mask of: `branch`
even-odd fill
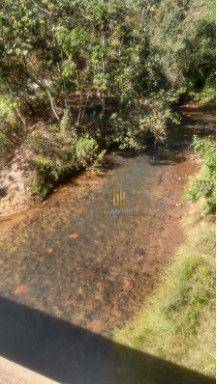
[[[50,17],[52,14],[52,12],[47,10],[48,9],[40,7],[38,4],[36,4],[34,0],[32,0],[32,1],[37,8],[41,11],[46,14]]]
[[[51,95],[49,90],[47,89],[49,88],[45,88],[45,90],[49,98],[50,102],[51,108],[55,116],[59,123],[60,119],[54,107],[53,99]]]

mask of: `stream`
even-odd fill
[[[140,309],[148,296],[157,285],[172,255],[182,238],[180,219],[183,213],[182,197],[190,176],[194,174],[198,168],[198,163],[188,148],[192,133],[191,129],[200,130],[203,125],[213,127],[213,116],[209,111],[203,121],[200,113],[190,112],[183,129],[181,142],[172,136],[166,153],[158,152],[154,149],[136,155],[119,153],[110,153],[104,168],[95,174],[88,172],[73,179],[53,193],[46,201],[16,215],[12,219],[0,222],[0,289],[1,293],[0,306],[1,317],[0,324],[0,354],[12,360],[27,366],[63,383],[109,383],[116,383],[113,358],[109,357],[105,340],[111,340],[113,329],[121,327],[128,321],[132,321],[134,316]],[[99,344],[96,350],[93,338],[97,339]],[[64,342],[58,340],[59,335],[64,338]]]

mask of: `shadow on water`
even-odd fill
[[[124,383],[137,384],[170,384],[174,383],[193,384],[214,383],[214,380],[198,373],[155,357],[118,344],[109,339],[93,333],[87,330],[58,319],[34,309],[4,298],[0,298],[0,354],[8,359],[64,384],[108,384],[121,383],[117,377],[117,371],[124,366],[125,376]]]

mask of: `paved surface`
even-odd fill
[[[0,384],[58,384],[57,382],[49,379],[37,373],[8,360],[2,357],[0,357]]]

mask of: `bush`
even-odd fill
[[[105,150],[101,151],[100,150],[98,145],[96,141],[88,135],[84,135],[79,138],[76,143],[76,155],[77,161],[80,167],[87,168],[90,166],[96,167],[96,166],[100,165],[102,161],[105,154]]]
[[[112,142],[116,143],[121,150],[136,150],[140,148],[140,144],[138,136],[139,129],[138,124],[138,119],[136,119],[134,115],[129,113],[127,115],[123,112],[118,112],[120,113],[114,112],[116,113],[111,114],[110,119],[111,128],[113,132],[112,138]]]
[[[196,202],[199,198],[204,197],[206,200],[210,211],[215,211],[216,205],[216,166],[215,145],[212,138],[208,138],[202,139],[196,136],[194,136],[193,142],[192,147],[193,145],[194,150],[202,155],[203,162],[203,166],[201,171],[194,181],[190,187],[187,192],[187,196],[192,202]]]
[[[1,155],[4,151],[6,144],[7,139],[5,134],[2,132],[0,132],[0,157]]]
[[[53,185],[48,185],[44,180],[39,177],[36,177],[36,178],[32,180],[29,186],[29,190],[32,196],[36,196],[43,199],[44,198],[48,195],[49,191],[51,190]]]
[[[9,122],[14,121],[14,113],[13,115],[14,110],[17,106],[17,102],[13,101],[12,99],[7,96],[1,96],[0,99],[0,117],[2,121]]]
[[[68,117],[65,115],[63,123],[58,128],[57,126],[51,127],[49,136],[42,132],[35,131],[29,136],[27,141],[33,153],[33,157],[31,160],[31,167],[35,170],[37,175],[30,185],[30,191],[32,195],[36,195],[44,198],[55,185],[62,180],[74,172],[82,168],[95,167],[101,164],[105,153],[105,151],[101,151],[95,139],[87,135],[77,138],[74,131],[68,124]]]
[[[0,157],[1,165],[5,164],[10,156],[11,157],[14,152],[16,148],[20,143],[22,139],[23,133],[23,125],[24,121],[21,114],[19,110],[19,105],[18,100],[14,100],[10,97],[4,94],[0,95]]]
[[[173,112],[171,105],[176,101],[178,97],[175,92],[171,92],[159,91],[158,94],[153,94],[150,100],[150,105],[148,113],[140,119],[140,129],[144,132],[149,132],[153,135],[156,142],[164,142],[167,137],[167,129],[169,125],[175,126],[179,125],[180,121],[178,113]]]

